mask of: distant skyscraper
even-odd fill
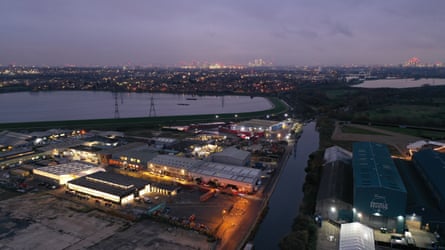
[[[413,67],[419,66],[420,64],[420,59],[416,57],[411,57],[411,58],[407,60],[404,64],[404,66]]]
[[[251,67],[257,67],[272,66],[272,63],[269,63],[264,60],[260,58],[258,59],[254,59],[253,61],[249,61],[248,66]]]

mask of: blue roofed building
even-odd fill
[[[353,168],[353,214],[354,219],[374,228],[386,228],[391,231],[403,232],[404,228],[404,216],[406,212],[407,191],[404,184],[392,159],[387,147],[382,144],[367,142],[357,142],[353,144],[353,158],[352,162]]]
[[[415,167],[422,178],[433,195],[439,207],[442,211],[445,211],[445,183],[444,179],[445,175],[445,154],[439,152],[431,149],[426,149],[415,153],[414,154],[412,159]]]

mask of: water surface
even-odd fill
[[[102,91],[51,91],[47,92],[24,92],[4,93],[0,94],[0,123],[15,122],[45,121],[64,120],[115,118],[116,105],[120,118],[137,117],[149,117],[151,108],[151,116],[161,116],[207,114],[214,114],[261,111],[272,108],[272,104],[265,98],[261,97],[237,96],[194,96],[179,94],[167,94],[159,93],[155,94],[145,93],[118,93],[115,100],[113,93]]]

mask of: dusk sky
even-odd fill
[[[169,0],[105,1],[83,0],[70,1],[52,0],[1,0],[0,5],[0,64],[39,65],[59,65],[74,64],[83,66],[94,65],[177,65],[182,62],[190,63],[194,61],[229,64],[245,64],[256,58],[262,58],[276,65],[300,65],[381,64],[398,64],[415,55],[427,63],[445,62],[445,0],[374,0],[370,1],[350,0],[278,0],[233,0],[216,1],[208,0],[176,1]]]

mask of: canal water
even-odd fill
[[[263,110],[272,109],[272,105],[267,98],[261,97],[239,96],[194,96],[182,94],[146,93],[118,93],[115,97],[112,92],[100,91],[49,91],[45,92],[24,92],[4,93],[0,94],[0,123],[63,120],[93,119],[114,118],[117,109],[120,118],[156,116],[186,115],[205,114],[215,114],[262,111]]]
[[[304,170],[306,168],[308,159],[310,154],[318,149],[319,145],[319,134],[316,130],[316,126],[315,122],[310,122],[303,128],[303,132],[300,138],[294,146],[294,149],[282,171],[274,191],[269,201],[269,209],[256,234],[254,240],[255,249],[262,250],[268,250],[279,249],[278,245],[281,239],[291,232],[291,228],[294,218],[297,216],[299,207],[303,197],[303,193],[302,189],[306,173]]]

